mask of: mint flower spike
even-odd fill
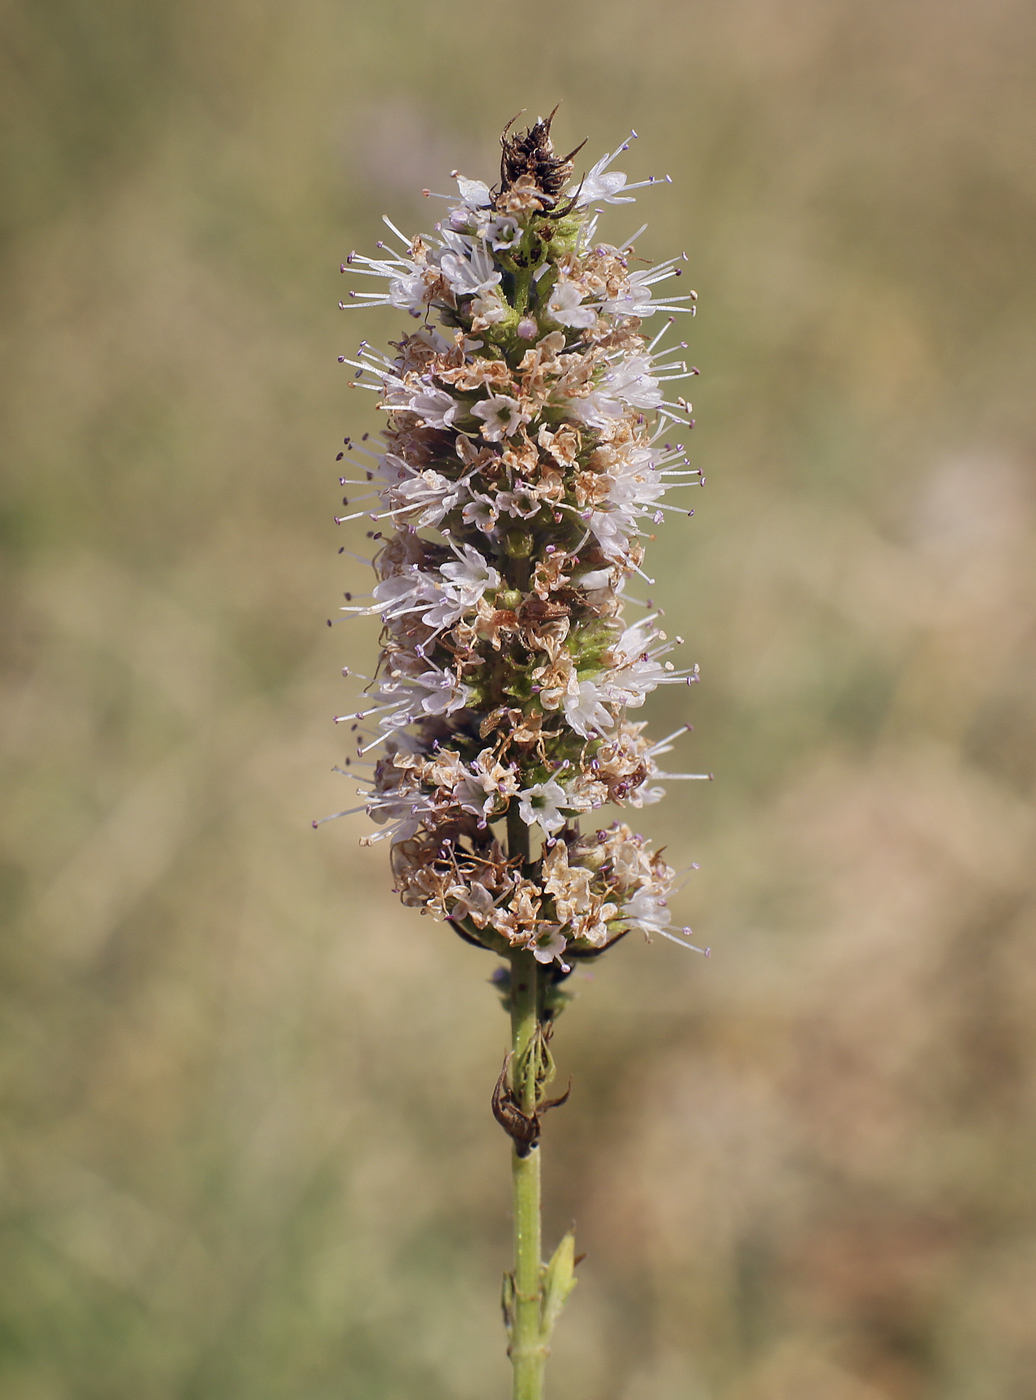
[[[643,577],[644,545],[666,513],[694,514],[666,493],[704,482],[675,435],[693,424],[690,404],[667,387],[699,373],[680,356],[687,343],[660,348],[678,313],[695,310],[696,292],[667,297],[654,289],[681,275],[683,258],[630,270],[633,247],[599,241],[597,202],[632,203],[625,174],[610,169],[629,141],[576,180],[571,155],[554,155],[550,115],[519,135],[503,132],[500,183],[495,189],[455,172],[459,195],[433,233],[409,238],[388,224],[403,247],[372,258],[352,252],[343,268],[387,283],[385,290],[352,292],[344,306],[385,304],[419,321],[387,357],[363,343],[353,359],[354,384],[375,388],[387,420],[379,449],[346,444],[365,459],[359,484],[370,500],[340,520],[369,519],[378,548],[371,602],[346,606],[347,614],[381,616],[381,662],[353,719],[361,755],[380,748],[371,781],[359,793],[378,830],[362,843],[387,840],[402,902],[450,923],[465,940],[508,959],[504,998],[512,1017],[512,1050],[493,1097],[494,1112],[514,1142],[516,1267],[504,1289],[516,1398],[538,1398],[549,1331],[574,1280],[570,1236],[547,1267],[540,1265],[537,1144],[552,1066],[548,1043],[573,960],[597,956],[634,929],[688,946],[689,929],[673,931],[667,902],[675,872],[620,819],[597,829],[591,815],[608,804],[638,808],[662,798],[665,781],[712,777],[663,771],[658,762],[688,725],[654,744],[629,716],[657,686],[697,682],[698,666],[676,668],[659,610],[623,622],[629,576]],[[649,341],[642,324],[661,311],[667,320]]]

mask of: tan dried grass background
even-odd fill
[[[697,691],[655,697],[654,728],[694,718],[688,762],[717,772],[714,786],[685,785],[644,819],[681,865],[701,863],[678,912],[715,951],[707,963],[669,945],[625,945],[579,985],[556,1044],[573,1103],[550,1120],[545,1149],[552,1235],[575,1215],[588,1260],[556,1342],[551,1393],[574,1400],[1022,1400],[1036,1397],[1036,1069],[1034,306],[1034,11],[1020,0],[730,0],[384,3],[13,0],[3,6],[3,626],[3,1182],[0,1389],[11,1400],[439,1400],[507,1393],[495,1291],[508,1254],[507,1146],[487,1107],[506,1032],[484,957],[393,901],[382,851],[359,852],[360,819],[309,829],[352,794],[329,770],[346,745],[328,721],[347,694],[335,670],[370,663],[374,628],[325,628],[343,589],[366,587],[334,528],[336,443],[377,423],[365,396],[347,394],[336,354],[399,330],[390,313],[339,316],[339,260],[378,238],[382,210],[410,229],[437,215],[414,191],[448,187],[451,167],[492,179],[497,132],[514,111],[562,105],[558,138],[602,152],[638,126],[629,172],[671,172],[676,184],[608,217],[616,240],[647,218],[646,257],[687,249],[701,310],[688,335],[698,364],[695,451],[709,478],[693,523],[669,523],[653,553],[658,598],[703,671]]]

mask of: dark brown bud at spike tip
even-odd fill
[[[585,146],[585,141],[563,158],[556,157],[550,137],[550,129],[557,107],[544,119],[540,119],[520,136],[512,137],[508,134],[518,117],[512,119],[502,133],[501,181],[500,192],[504,193],[523,177],[530,177],[533,185],[553,203],[571,179],[573,170],[572,158]]]

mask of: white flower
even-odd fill
[[[671,914],[663,898],[653,892],[649,886],[642,886],[625,905],[622,912],[622,918],[640,927],[646,932],[656,932],[663,933],[671,921]]]
[[[457,551],[457,559],[443,564],[441,570],[443,577],[449,581],[448,586],[457,591],[463,592],[473,606],[486,590],[499,587],[500,576],[496,569],[489,565],[483,555],[471,545],[465,545]]]
[[[666,679],[667,673],[662,665],[652,660],[642,660],[634,663],[623,671],[617,679],[609,681],[607,689],[610,697],[615,704],[635,708],[642,705],[647,695]]]
[[[437,629],[449,626],[474,607],[487,591],[497,589],[500,584],[500,575],[473,546],[466,546],[457,552],[458,559],[443,564],[440,572],[444,581],[440,585],[441,599],[424,613],[424,622]]]
[[[537,823],[547,835],[551,836],[566,825],[567,817],[560,811],[561,807],[570,807],[571,801],[568,794],[553,778],[546,783],[536,784],[518,794],[520,818],[530,827]]]
[[[506,799],[517,795],[518,785],[514,772],[494,761],[492,750],[485,750],[476,759],[453,789],[453,799],[462,809],[467,810],[479,817],[485,817],[489,815],[498,797]]]
[[[376,604],[386,621],[391,621],[393,617],[434,603],[439,595],[439,587],[436,579],[414,567],[411,571],[391,575],[381,580],[376,586],[373,594]]]
[[[624,173],[605,169],[616,156],[605,156],[592,168],[582,183],[580,203],[587,204],[595,202],[618,203],[636,202],[633,196],[620,193],[626,185],[627,177]]]
[[[428,275],[424,269],[415,268],[413,272],[389,282],[388,302],[396,308],[409,311],[415,317],[420,315],[428,302],[430,292]]]
[[[610,855],[613,869],[620,887],[627,888],[641,882],[650,876],[650,863],[641,844],[634,839],[616,841],[610,848]]]
[[[516,219],[510,216],[505,215],[496,217],[488,222],[483,231],[483,236],[490,244],[493,249],[499,251],[508,250],[520,241],[521,229]]]
[[[624,561],[628,545],[628,526],[624,527],[623,519],[618,512],[592,511],[587,518],[587,523],[606,557],[620,563]]]
[[[462,519],[465,524],[472,524],[485,533],[489,533],[495,525],[499,512],[497,504],[490,496],[479,494],[472,497],[470,501],[464,506],[462,513]]]
[[[665,493],[665,483],[660,478],[654,466],[650,449],[637,449],[624,455],[610,466],[609,473],[611,480],[607,498],[613,509],[630,511],[630,525],[637,514],[637,508],[646,508],[652,505]]]
[[[453,481],[430,469],[426,469],[395,487],[392,495],[402,504],[421,511],[417,524],[421,527],[430,527],[438,524],[468,492],[464,480]]]
[[[347,266],[359,275],[387,279],[389,290],[382,292],[368,292],[350,291],[350,306],[385,304],[409,311],[412,316],[419,316],[431,298],[431,290],[438,278],[438,270],[411,256],[376,258],[369,258],[354,251],[349,256],[343,270]]]
[[[540,507],[540,500],[529,487],[524,487],[519,483],[515,492],[501,492],[496,499],[500,510],[514,517],[525,519],[529,519],[538,514]]]
[[[410,410],[421,417],[428,426],[438,428],[445,428],[452,425],[461,406],[452,396],[443,390],[430,386],[413,395],[409,402]]]
[[[468,179],[457,172],[454,177],[457,182],[459,191],[463,204],[472,210],[489,206],[491,202],[491,194],[488,186],[482,181]]]
[[[508,308],[496,288],[492,288],[473,298],[471,309],[477,322],[481,325],[490,325],[497,324],[506,317]]]
[[[661,405],[662,395],[658,381],[651,373],[652,361],[648,355],[627,355],[605,373],[598,388],[585,398],[577,402],[576,408],[585,423],[592,427],[605,428],[611,423],[624,416],[627,406],[643,411],[649,411]]]
[[[546,943],[542,942],[543,934],[540,935],[540,941],[533,945],[532,950],[535,960],[544,964],[552,962],[556,959],[560,962],[567,947],[566,939],[560,929],[547,925],[546,930],[548,937]]]
[[[529,421],[529,417],[514,398],[504,395],[494,395],[475,404],[471,410],[472,415],[485,423],[482,434],[486,441],[495,442],[514,434],[520,425]]]
[[[397,694],[405,698],[410,717],[401,722],[406,723],[422,714],[429,715],[446,715],[464,707],[470,694],[468,687],[458,683],[451,673],[430,668],[421,674],[398,683],[388,682],[382,686],[382,693],[387,699]]]
[[[487,250],[482,246],[473,246],[470,239],[461,241],[457,235],[452,235],[458,250],[444,253],[441,259],[440,267],[451,288],[457,296],[473,296],[483,295],[502,281],[502,274],[493,270],[493,262]]]
[[[586,328],[593,325],[597,319],[597,313],[593,306],[582,306],[583,292],[575,283],[562,279],[555,284],[548,302],[547,311],[551,318],[559,324],[575,328]]]
[[[493,897],[483,884],[476,880],[466,887],[458,887],[456,901],[450,910],[450,917],[457,920],[468,918],[479,928],[484,928],[495,907]]]
[[[598,686],[587,679],[578,683],[573,693],[566,693],[563,702],[565,717],[570,726],[584,738],[591,737],[594,733],[609,729],[612,724],[612,716],[603,703],[604,696]]]
[[[465,777],[453,790],[453,799],[462,810],[466,810],[481,818],[487,816],[491,810],[494,802],[493,790],[488,791],[478,776]]]
[[[663,297],[655,302],[650,289],[652,285],[679,275],[677,265],[678,259],[671,259],[658,265],[629,273],[625,283],[617,296],[603,300],[601,304],[602,312],[615,316],[645,319],[653,315],[657,310],[679,311],[688,309],[679,304],[695,300],[693,295]]]
[[[578,207],[585,207],[591,203],[600,202],[618,204],[635,202],[635,198],[627,191],[655,183],[655,177],[628,186],[626,174],[616,171],[609,171],[608,168],[615,159],[630,147],[627,139],[614,152],[601,158],[579,184],[571,187],[568,192],[569,197],[577,200]],[[636,133],[632,132],[631,136],[635,139]],[[624,190],[628,193],[619,193]]]
[[[657,379],[651,375],[652,361],[649,355],[627,355],[604,376],[604,388],[605,392],[640,410],[652,410],[660,404],[662,396]]]
[[[639,809],[647,805],[652,805],[662,800],[666,795],[666,789],[660,786],[650,787],[646,786],[649,779],[645,778],[644,782],[639,786],[631,790],[626,796],[624,800],[634,807]]]
[[[613,649],[613,669],[607,678],[606,687],[609,697],[614,703],[634,707],[642,705],[646,696],[667,679],[667,668],[657,659],[657,655],[670,649],[669,645],[664,645],[651,654],[647,649],[654,640],[664,640],[659,633],[645,620],[626,629]]]
[[[605,299],[601,304],[601,311],[607,314],[644,319],[653,315],[656,308],[653,303],[650,288],[638,280],[640,273],[632,273],[618,296]]]
[[[672,644],[665,640],[665,634],[653,627],[649,618],[627,628],[612,649],[613,671],[609,673],[608,684],[609,697],[617,703],[638,706],[644,703],[644,697],[668,679],[671,662],[663,663],[657,659],[672,649]],[[652,643],[660,643],[652,651],[648,651]]]
[[[379,837],[388,834],[393,843],[410,838],[420,829],[423,817],[427,814],[423,808],[415,811],[413,797],[398,798],[394,800],[382,796],[376,801],[370,802],[366,808],[369,818],[380,826],[390,822],[396,823],[388,833],[379,833]],[[367,838],[369,843],[378,838]]]

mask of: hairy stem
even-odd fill
[[[538,1147],[526,1148],[515,1142],[512,1146],[514,1253],[513,1294],[510,1355],[513,1368],[513,1400],[541,1400],[546,1349],[541,1333],[541,1250],[540,1155]],[[526,950],[513,950],[510,959],[511,991],[511,1070],[513,1091],[523,1113],[530,1117],[536,1113],[537,1087],[538,965],[534,956]],[[529,830],[517,811],[518,805],[513,799],[508,814],[508,854],[529,861]]]
[[[516,1142],[512,1151],[514,1238],[514,1291],[511,1354],[513,1369],[513,1400],[541,1400],[546,1349],[541,1328],[541,1290],[540,1155],[538,1147],[521,1149]],[[536,1111],[536,1051],[538,968],[535,958],[526,951],[515,951],[511,958],[512,1069],[515,1093],[523,1112],[531,1116]]]
[[[512,799],[509,805],[506,818],[508,856],[512,859],[521,855],[523,865],[528,862],[530,854],[529,830],[521,816],[518,802]]]

